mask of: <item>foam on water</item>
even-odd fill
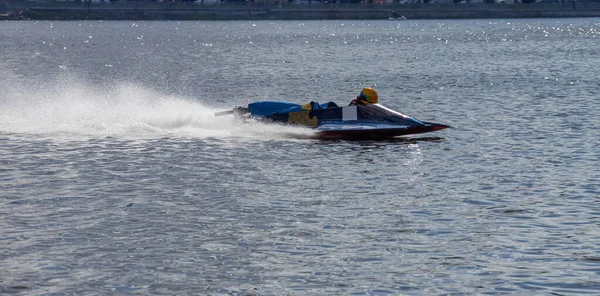
[[[109,86],[96,85],[71,79],[30,84],[26,83],[14,83],[9,86],[4,86],[0,95],[0,132],[25,134],[48,135],[141,137],[172,136],[198,137],[270,139],[277,138],[305,138],[311,135],[312,131],[303,128],[291,127],[254,122],[249,124],[242,124],[230,116],[214,116],[215,111],[221,111],[190,98],[173,96],[140,86],[125,83]]]

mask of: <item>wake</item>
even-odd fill
[[[222,110],[207,106],[194,99],[170,96],[144,87],[127,84],[116,85],[110,88],[73,81],[64,82],[44,83],[32,86],[18,85],[4,86],[0,95],[0,133],[7,133],[43,135],[78,136],[154,137],[175,136],[206,138],[210,137],[221,138],[253,138],[262,139],[285,138],[309,138],[312,131],[294,127],[285,127],[259,123],[242,124],[230,116],[215,116],[214,112]]]

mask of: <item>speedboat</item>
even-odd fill
[[[409,116],[390,109],[380,104],[375,104],[348,106],[341,107],[333,102],[320,104],[312,101],[304,105],[280,101],[258,101],[226,111],[216,112],[216,116],[232,114],[237,117],[285,124],[305,126],[315,129],[317,138],[322,139],[376,140],[392,138],[407,135],[425,133],[449,128],[448,125],[430,122],[421,121]]]

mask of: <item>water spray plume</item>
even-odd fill
[[[37,83],[33,85],[17,84],[5,88],[0,96],[0,132],[29,134],[85,136],[150,137],[178,136],[203,138],[210,137],[225,137],[260,138],[285,137],[290,133],[303,133],[293,128],[289,129],[271,125],[255,123],[250,125],[241,125],[231,116],[214,117],[215,110],[193,99],[170,96],[144,87],[127,84],[122,84],[109,87],[88,84],[72,80],[49,83]]]

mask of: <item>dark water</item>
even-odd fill
[[[5,22],[0,25],[0,261],[0,294],[45,295],[102,295],[125,294],[164,295],[349,295],[448,294],[575,295],[600,293],[600,69],[600,18],[463,21],[162,22]],[[421,119],[449,124],[454,128],[398,141],[360,142],[306,140],[312,131],[260,124],[240,125],[230,118],[213,116],[214,111],[263,99],[349,102],[364,85],[377,88],[382,104]]]

